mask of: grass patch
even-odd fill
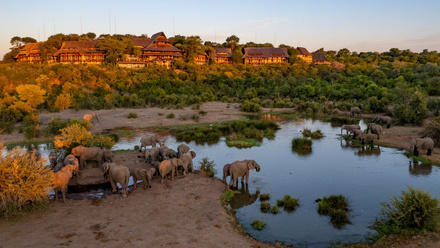
[[[303,149],[308,150],[312,148],[312,140],[311,140],[304,138],[294,138],[292,141],[292,149]]]
[[[260,194],[260,201],[266,201],[270,199],[270,194],[268,193],[264,194]]]
[[[260,210],[264,213],[270,212],[271,210],[271,206],[269,202],[261,202],[260,206]]]
[[[127,149],[120,149],[116,150],[112,150],[113,153],[117,153],[128,152],[135,151],[137,150]]]
[[[245,148],[250,148],[254,146],[259,146],[259,143],[252,139],[246,139],[242,140],[227,140],[226,143],[228,147]]]
[[[253,228],[254,229],[260,231],[263,229],[266,224],[266,222],[265,224],[262,220],[258,219],[256,220],[254,220],[251,224],[251,225]]]
[[[279,213],[279,209],[278,206],[273,206],[270,211],[272,214],[278,214]]]
[[[128,113],[127,118],[129,119],[134,118],[138,118],[138,117],[137,113],[133,112],[129,112],[131,113]]]
[[[287,112],[271,112],[268,114],[280,116],[288,120],[292,120],[298,118],[302,117],[301,116],[301,115],[297,113]]]
[[[424,164],[436,165],[438,166],[439,164],[427,158],[416,156],[413,154],[409,152],[405,152],[404,154],[405,156],[414,160],[420,162]]]
[[[200,164],[200,171],[210,177],[214,177],[214,176],[217,172],[216,168],[215,170],[215,165],[214,161],[210,161],[209,158],[205,157],[199,162]]]
[[[329,118],[331,119],[326,118],[325,121],[329,121],[333,127],[336,126],[349,125],[354,124],[358,124],[359,122],[359,120],[355,118],[344,117],[338,116],[333,116]]]
[[[228,189],[226,190],[225,191],[222,196],[222,200],[225,202],[230,202],[235,195],[240,194],[240,191],[237,191]]]
[[[166,119],[167,118],[171,119],[175,117],[175,114],[173,113],[169,113],[171,114],[166,115]]]
[[[312,132],[311,129],[305,129],[302,131],[303,137],[311,137]]]
[[[297,198],[291,198],[291,196],[287,195],[285,195],[283,199],[283,206],[285,211],[290,212],[294,211],[299,204],[299,199]]]
[[[329,216],[333,225],[337,228],[342,228],[344,225],[349,223],[348,214],[348,202],[346,198],[342,195],[332,195],[328,197],[325,197],[318,202],[318,213],[321,215],[325,215]]]
[[[314,131],[316,132],[311,133],[311,136],[309,136],[313,139],[319,139],[323,138],[323,135],[321,131],[319,130]]]
[[[197,113],[201,116],[204,116],[208,113],[205,111],[201,110]]]

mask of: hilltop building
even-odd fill
[[[43,60],[41,56],[40,46],[41,46],[45,43],[43,42],[39,42],[35,43],[31,43],[27,44],[22,48],[21,48],[19,52],[15,57],[16,61],[20,62],[39,63],[43,62]],[[52,63],[56,61],[55,60],[52,56],[48,56],[47,59],[48,63]],[[41,49],[43,49],[42,46]]]
[[[244,48],[245,54],[244,52],[243,58],[244,64],[257,65],[268,64],[283,63],[287,63],[290,56],[289,55],[286,48],[259,47],[250,47]]]
[[[105,58],[105,52],[99,49],[98,45],[99,41],[63,41],[61,48],[53,55],[56,57],[58,62],[63,63],[72,63],[76,64],[81,63],[95,64],[99,64],[103,62]]]
[[[312,63],[313,61],[313,57],[312,55],[306,48],[302,47],[297,47],[297,51],[298,51],[297,57],[301,58],[304,62],[308,63]]]
[[[209,57],[212,62],[218,64],[232,64],[232,49],[230,48],[222,48],[214,47],[215,52],[210,54],[210,56]]]
[[[313,63],[319,64],[323,64],[327,65],[331,64],[327,61],[325,54],[326,53],[321,52],[319,53],[313,53],[312,55],[313,59]]]
[[[142,50],[141,61],[148,62],[153,62],[159,65],[163,65],[169,67],[177,59],[181,58],[183,54],[181,50],[173,46],[169,41],[163,32],[160,32],[153,35],[148,43]]]

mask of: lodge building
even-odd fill
[[[177,59],[183,58],[183,51],[173,46],[163,32],[155,33],[151,38],[145,37],[122,37],[123,42],[128,40],[133,43],[133,49],[124,55],[124,58],[117,62],[118,66],[129,68],[141,68],[151,64],[155,64],[168,67]],[[99,40],[93,41],[67,41],[63,42],[60,49],[51,56],[47,56],[47,63],[77,63],[100,64],[104,62],[106,55],[105,51],[99,49]],[[241,61],[247,65],[279,64],[284,63],[288,63],[290,56],[287,51],[287,48],[259,47],[246,47]],[[194,62],[199,65],[207,64],[210,62],[217,64],[232,64],[232,55],[233,53],[231,48],[223,48],[213,47],[214,51],[207,54],[196,54],[194,58]],[[26,44],[14,58],[19,62],[42,63],[41,52],[43,42]],[[298,57],[308,63],[329,64],[326,59],[324,53],[310,54],[305,47],[297,47],[298,53]]]

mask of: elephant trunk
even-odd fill
[[[259,172],[260,171],[260,167],[256,167],[256,171]]]

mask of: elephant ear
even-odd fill
[[[195,158],[196,157],[196,153],[194,151],[190,151],[192,158]]]
[[[254,168],[253,165],[253,160],[248,160],[247,163],[247,168],[250,170]]]

